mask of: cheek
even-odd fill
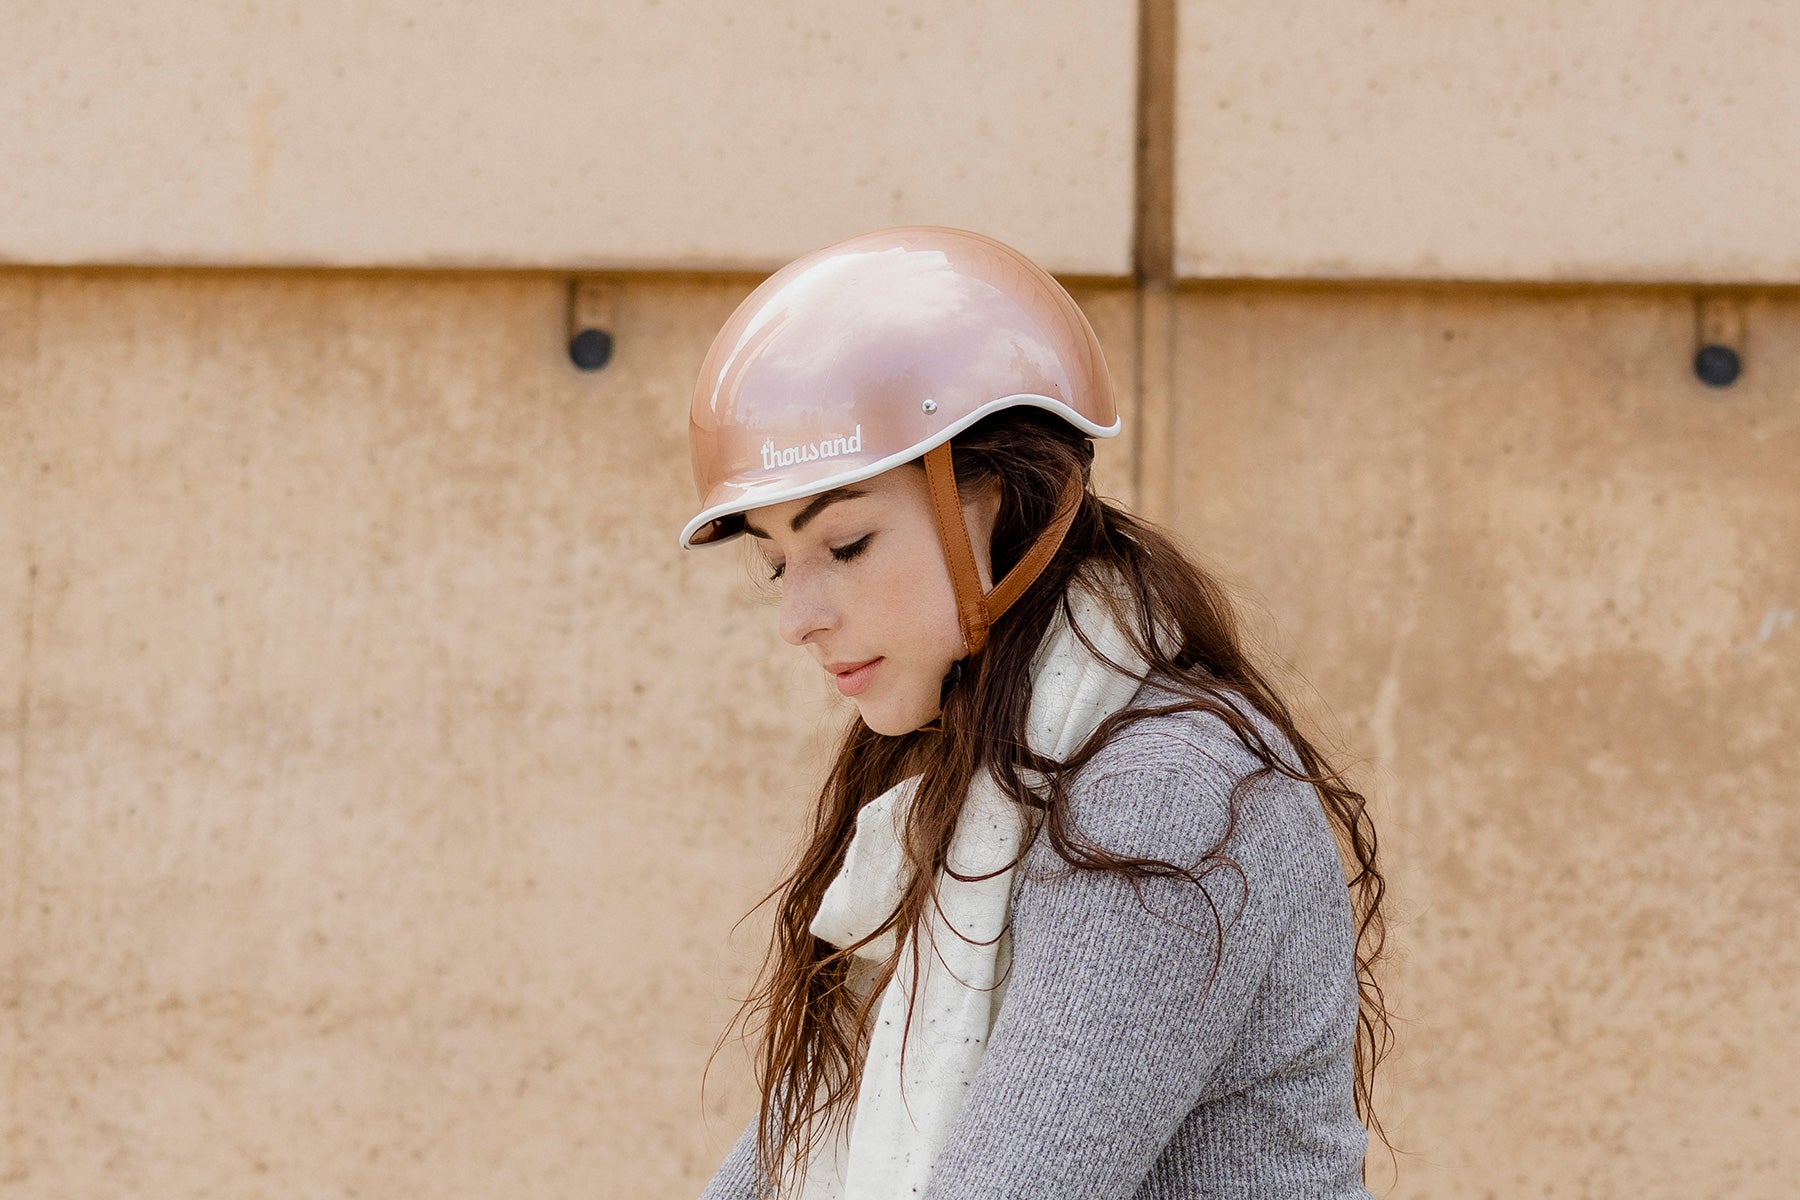
[[[896,651],[924,670],[931,670],[939,677],[952,661],[963,654],[963,640],[955,612],[953,596],[947,594],[924,603],[907,603],[904,608],[891,614],[887,628],[892,631]]]
[[[962,656],[963,642],[956,614],[954,591],[934,540],[924,552],[898,556],[866,577],[870,636],[879,643],[870,648],[894,656],[906,666],[932,676],[934,687],[951,661]]]
[[[888,670],[882,684],[860,695],[855,702],[864,722],[878,733],[897,736],[918,728],[938,715],[943,680],[952,663],[963,655],[963,642],[950,587],[922,587],[917,577],[898,578],[883,598],[881,609],[869,615],[880,623],[867,650],[886,656]]]

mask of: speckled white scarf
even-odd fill
[[[1015,860],[1033,827],[1028,813],[1007,797],[985,772],[971,787],[948,847],[948,863],[969,882],[940,871],[936,883],[938,906],[927,915],[928,935],[918,955],[923,972],[906,1039],[903,1075],[900,1053],[914,971],[910,946],[877,1004],[867,1057],[847,1136],[808,1164],[802,1200],[918,1200],[967,1097],[1004,996],[1011,947],[1007,924]],[[1027,739],[1034,750],[1060,761],[1080,747],[1103,719],[1126,706],[1140,684],[1092,655],[1059,614],[1035,657]],[[874,931],[898,906],[904,881],[904,857],[899,837],[917,786],[916,776],[897,785],[862,807],[843,868],[826,891],[810,930],[840,948]],[[1144,664],[1106,606],[1092,591],[1078,587],[1069,594],[1076,622],[1104,656],[1142,675]],[[855,952],[858,958],[877,964],[892,951],[891,932]]]

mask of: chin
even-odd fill
[[[859,714],[863,722],[871,731],[884,736],[899,736],[913,732],[939,715],[936,704],[922,708],[916,705],[889,703],[857,703]]]

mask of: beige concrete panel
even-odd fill
[[[754,1107],[742,1052],[725,1050],[701,1110],[701,1066],[760,955],[767,914],[730,927],[778,877],[844,704],[775,633],[775,615],[737,550],[679,553],[675,537],[693,502],[686,447],[687,400],[705,345],[751,282],[625,285],[611,366],[588,376],[567,364],[559,277],[0,273],[0,462],[28,439],[43,466],[23,507],[20,470],[0,476],[0,668],[19,660],[21,529],[36,547],[30,779],[21,811],[12,737],[0,740],[7,985],[4,1200],[78,1196],[695,1196]],[[1129,412],[1130,292],[1082,293],[1114,363]],[[1108,446],[1101,479],[1129,478],[1129,450]]]
[[[1523,2],[1320,5],[1291,0],[1255,5],[1183,0],[1179,14],[1176,218],[1177,272],[1184,277],[1351,277],[1563,280],[1792,281],[1800,278],[1800,176],[1800,24],[1784,0]]]
[[[713,269],[770,267],[841,236],[896,223],[973,226],[1015,244],[1061,273],[1130,275],[1136,5],[1125,0],[1059,5],[1053,15],[1024,0],[869,6],[802,0],[752,6],[729,2],[589,4],[552,0],[448,9],[419,0],[368,6],[276,2],[199,7],[164,1],[127,6],[82,0],[13,13],[0,54],[0,159],[10,180],[0,196],[0,262],[522,266]]]
[[[1385,1088],[1388,1124],[1403,1151],[1396,1197],[1789,1195],[1800,1170],[1799,992],[1800,736],[1800,473],[1800,299],[1763,299],[1746,306],[1745,373],[1736,388],[1712,392],[1690,375],[1695,310],[1679,294],[1232,290],[1180,300],[1174,525],[1247,595],[1263,631],[1317,689],[1309,703],[1368,765],[1398,917],[1392,978],[1402,1046]]]
[[[12,1195],[592,1195],[595,1179],[626,1195],[688,1196],[731,1138],[748,1097],[735,1059],[722,1060],[709,1130],[700,1121],[699,1070],[742,974],[725,934],[777,870],[804,790],[817,691],[801,688],[739,568],[674,550],[688,506],[684,387],[740,285],[630,295],[612,368],[586,377],[565,361],[560,281],[47,276],[31,431],[47,463],[34,534],[42,557],[34,689],[31,859],[23,925]]]

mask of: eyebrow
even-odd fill
[[[853,486],[844,486],[821,493],[790,520],[790,528],[795,532],[799,532],[821,512],[830,505],[839,501],[861,497],[868,494],[867,489]],[[745,519],[743,529],[753,536],[767,540],[771,536]]]

